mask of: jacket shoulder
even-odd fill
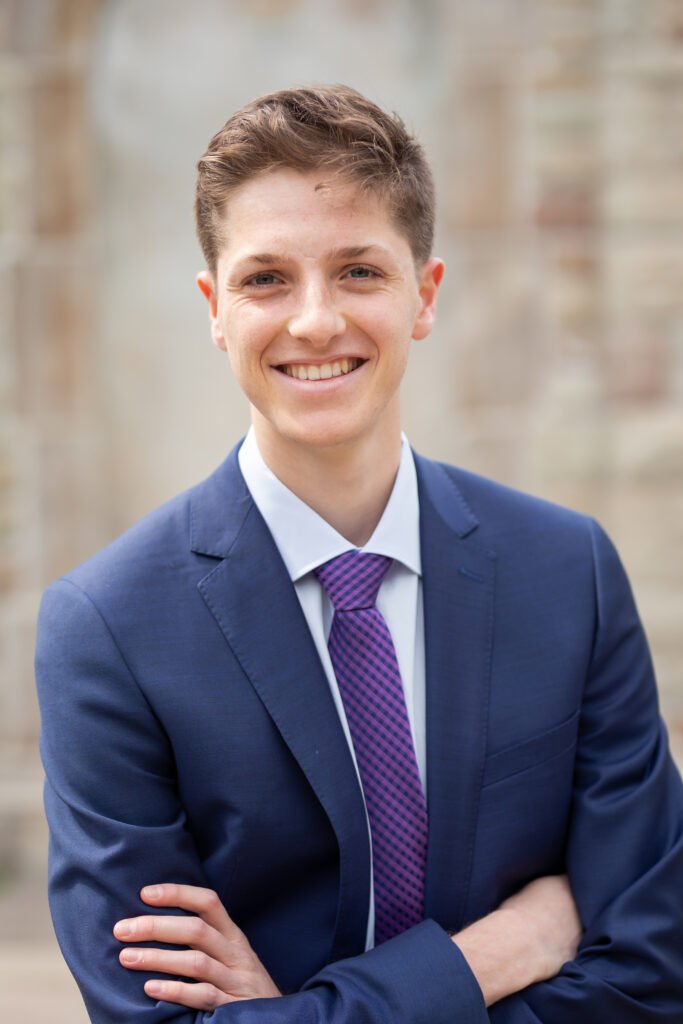
[[[527,535],[554,534],[566,538],[573,535],[585,541],[598,526],[591,516],[460,467],[418,456],[416,460],[419,475],[424,480],[429,479],[429,488],[432,493],[438,493],[442,502],[453,503],[458,502],[476,529],[479,542],[495,544],[497,540],[515,536],[521,540]]]
[[[64,575],[64,579],[93,596],[111,590],[112,586],[126,578],[129,585],[134,585],[135,577],[146,574],[177,559],[182,551],[189,553],[190,517],[191,499],[197,487],[192,487],[175,496],[144,516],[103,548]]]

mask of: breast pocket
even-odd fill
[[[517,774],[534,768],[553,758],[563,755],[575,745],[578,731],[579,711],[578,710],[571,717],[554,727],[490,756],[486,759],[483,783],[485,787],[494,784]]]

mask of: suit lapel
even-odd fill
[[[221,558],[217,566],[199,582],[199,590],[241,666],[327,814],[338,840],[340,855],[340,895],[336,930],[330,958],[334,960],[359,953],[364,948],[369,896],[370,855],[363,801],[352,760],[325,674],[293,586],[270,533],[249,494],[238,467],[236,453],[196,492],[192,514],[192,549]]]
[[[485,752],[493,621],[494,555],[477,544],[471,536],[478,524],[445,468],[418,456],[416,462],[420,492],[420,523],[425,620],[427,737],[427,783],[429,822],[429,840],[426,885],[426,913],[450,930],[456,930],[464,924]]]

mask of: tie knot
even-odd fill
[[[313,571],[328,595],[336,611],[350,611],[370,608],[374,606],[381,583],[393,560],[381,555],[350,550],[328,561]]]

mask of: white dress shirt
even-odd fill
[[[376,605],[386,622],[394,642],[423,790],[426,782],[425,663],[419,524],[419,504],[416,471],[410,447],[403,435],[399,468],[389,500],[372,537],[361,550],[390,557],[394,561],[380,587]],[[239,465],[248,488],[275,541],[294,586],[324,669],[357,772],[357,765],[350,732],[327,646],[334,610],[329,598],[312,571],[319,565],[355,547],[283,484],[270,470],[261,456],[252,427],[239,451]],[[371,874],[370,897],[366,949],[374,944],[374,897]]]

